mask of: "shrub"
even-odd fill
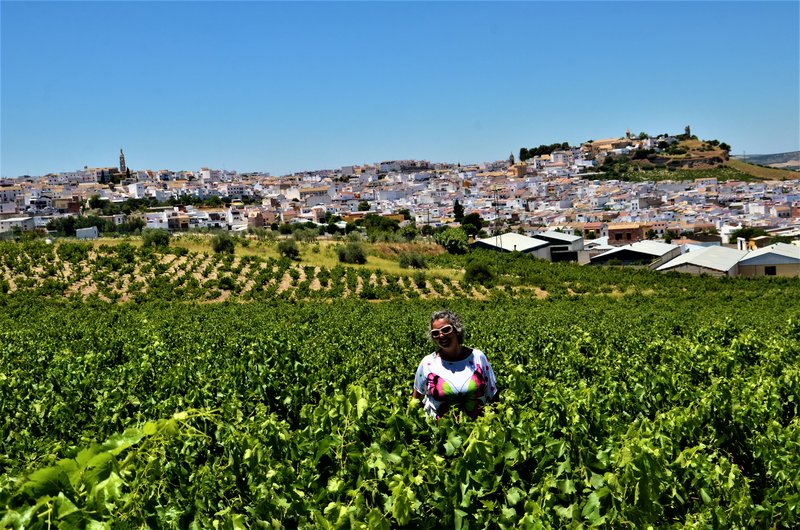
[[[493,267],[486,260],[472,260],[466,265],[464,278],[467,283],[477,283],[486,287],[492,287],[495,283],[497,278]]]
[[[226,276],[221,277],[218,281],[218,285],[219,289],[232,291],[236,288],[236,283],[234,279],[230,276]]]
[[[412,278],[414,282],[419,289],[426,289],[426,275],[423,271],[418,271],[414,273]]]
[[[218,254],[225,254],[223,253],[232,254],[235,252],[235,243],[233,239],[229,234],[225,233],[221,233],[214,236],[211,243],[213,251]]]
[[[167,230],[161,229],[145,229],[142,233],[142,243],[144,247],[154,247],[159,248],[168,247],[171,235]]]
[[[467,252],[468,248],[468,238],[467,234],[463,229],[451,227],[436,235],[436,242],[445,248],[449,254],[463,254]]]
[[[298,258],[300,252],[298,247],[294,240],[288,239],[282,241],[278,243],[278,251],[281,255],[293,260]]]
[[[338,260],[343,263],[360,264],[364,264],[367,260],[365,250],[361,244],[353,241],[351,241],[346,244],[337,248]]]
[[[399,261],[400,268],[407,268],[422,269],[427,268],[427,264],[426,260],[424,256],[418,253],[414,252],[410,252],[401,254]]]
[[[92,246],[90,243],[72,242],[67,241],[60,243],[57,249],[57,253],[60,259],[71,263],[76,264],[87,259]]]

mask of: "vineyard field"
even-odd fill
[[[158,250],[129,245],[0,243],[0,527],[23,528],[644,528],[794,528],[798,521],[800,442],[796,405],[800,380],[800,285],[796,279],[734,279],[662,275],[643,269],[597,268],[542,262],[514,256],[474,255],[495,261],[498,278],[493,287],[464,282],[463,270],[470,257],[431,257],[438,271],[394,274],[372,267],[329,267],[253,255],[220,255],[174,247]],[[429,313],[444,306],[460,311],[469,325],[468,343],[487,352],[499,380],[503,398],[476,421],[452,417],[432,422],[410,398],[411,378],[420,359],[433,348],[425,334]]]
[[[364,300],[491,299],[514,297],[561,299],[576,296],[592,297],[596,295],[614,297],[643,295],[650,298],[689,299],[711,299],[743,306],[785,304],[800,297],[800,282],[795,278],[776,278],[766,279],[694,277],[672,273],[662,274],[644,268],[592,267],[535,260],[523,255],[498,255],[485,251],[474,251],[466,256],[441,255],[429,258],[433,268],[395,274],[373,266],[333,266],[253,255],[218,254],[188,250],[179,246],[159,250],[134,246],[124,241],[111,245],[102,244],[96,248],[92,244],[66,241],[54,246],[38,242],[24,244],[0,242],[0,294],[25,294],[48,299],[68,298],[75,301],[123,303],[153,301],[244,302]],[[496,282],[486,285],[464,282],[464,268],[472,258],[488,262],[497,272]]]
[[[282,299],[212,303],[151,300],[109,303],[94,297],[46,296],[31,286],[0,297],[0,527],[29,528],[797,528],[800,497],[800,423],[796,414],[800,388],[800,306],[792,283],[696,280],[705,289],[691,293],[683,278],[657,277],[675,282],[660,297],[657,285],[637,287],[635,274],[626,295],[577,294],[537,298],[490,291],[485,298],[392,299],[378,304],[354,298],[306,300]],[[428,419],[410,396],[415,365],[432,347],[425,334],[430,313],[445,305],[462,314],[468,327],[467,343],[488,353],[503,395],[481,418]]]

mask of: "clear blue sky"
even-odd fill
[[[0,1],[1,41],[0,86],[0,175],[7,177],[116,165],[121,147],[132,169],[194,170],[204,167],[282,173],[409,158],[468,163],[502,159],[521,148],[566,141],[571,143],[632,133],[680,133],[688,123],[699,137],[728,142],[736,155],[800,150],[800,2],[398,2],[394,3],[298,2],[20,2]]]

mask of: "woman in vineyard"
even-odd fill
[[[422,400],[425,411],[431,416],[439,418],[452,409],[463,412],[475,419],[480,415],[485,404],[495,401],[498,395],[495,376],[488,360],[483,352],[463,345],[465,331],[461,318],[453,312],[444,310],[432,314],[429,335],[437,346],[437,350],[423,358],[416,372],[414,384],[413,397]]]

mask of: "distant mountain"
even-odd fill
[[[794,151],[785,153],[750,155],[732,155],[733,158],[744,160],[750,163],[765,166],[784,168],[784,169],[800,167],[800,151]]]

